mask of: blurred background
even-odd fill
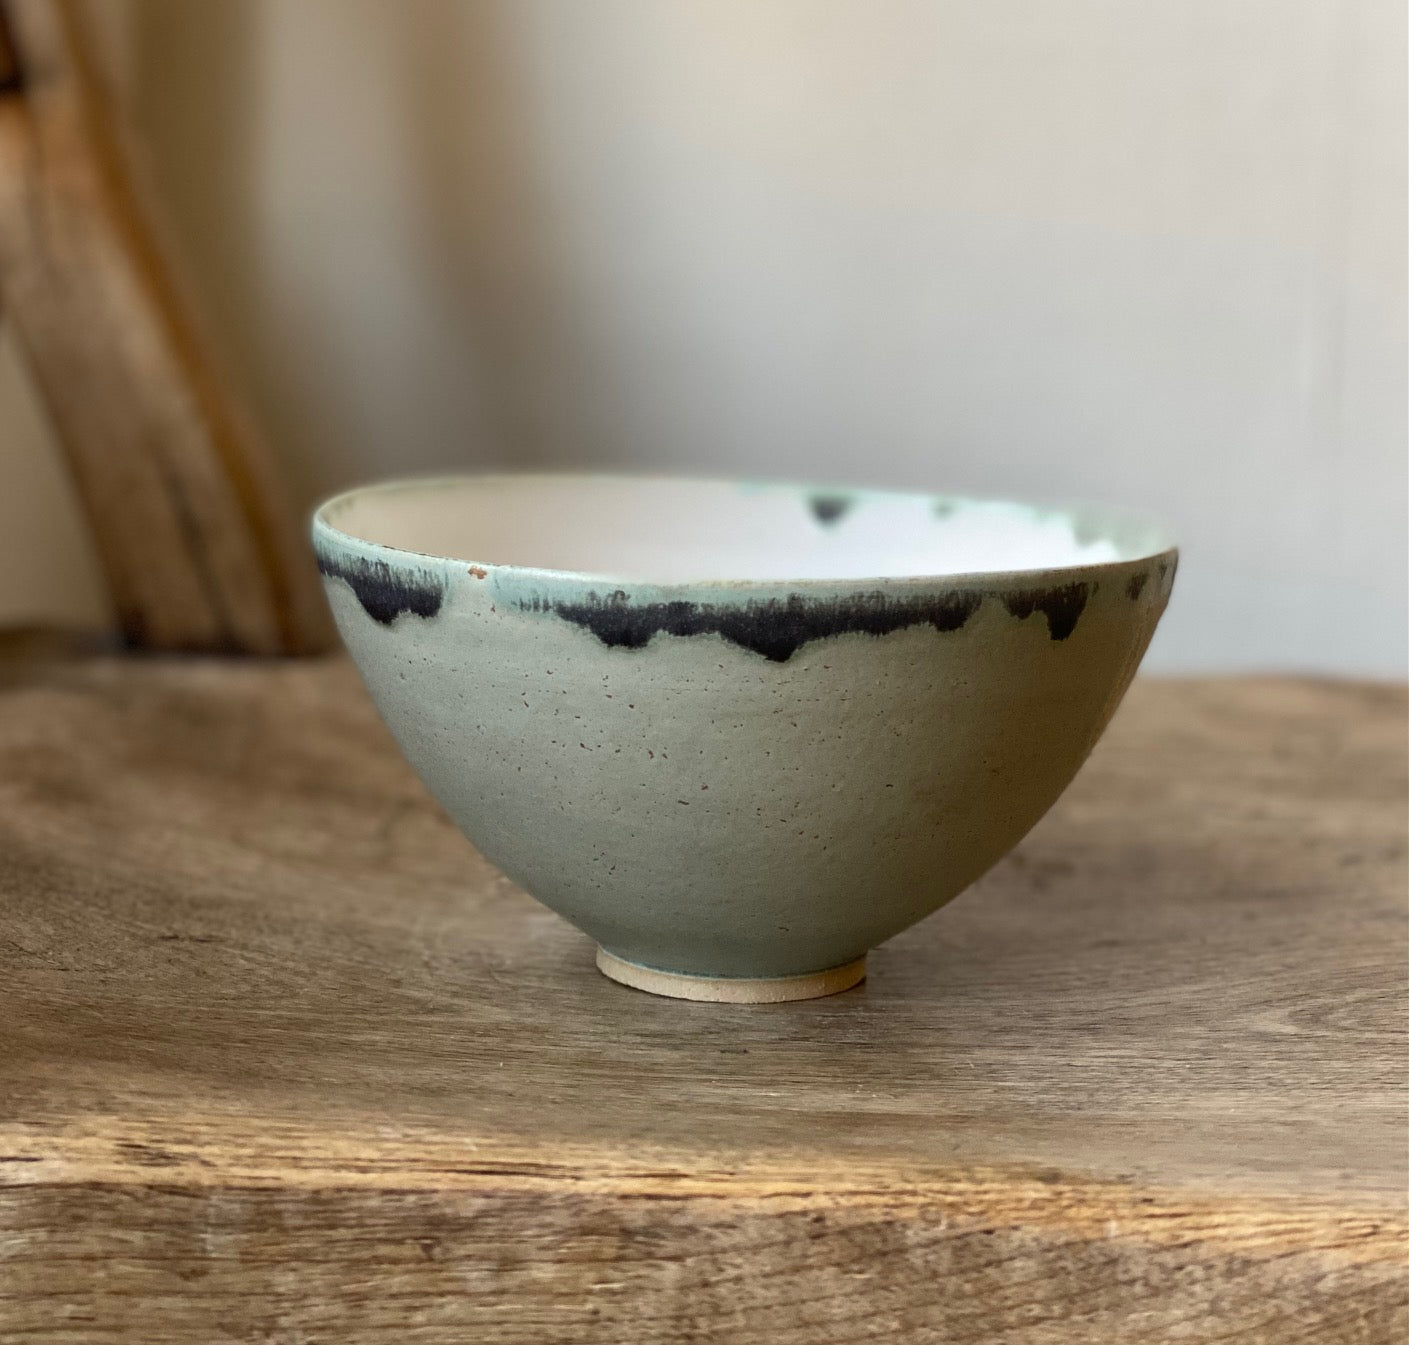
[[[276,450],[301,505],[354,480],[447,468],[612,466],[1107,501],[1149,507],[1169,518],[1185,550],[1178,588],[1147,667],[1163,672],[1287,670],[1402,678],[1406,662],[1405,7],[1376,0],[1205,0],[1142,6],[1119,0],[591,0],[102,0],[92,8],[118,56],[111,77],[148,149],[153,176],[224,358]],[[0,621],[110,621],[102,580],[50,429],[15,342],[0,324]]]

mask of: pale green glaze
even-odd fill
[[[1086,757],[1125,692],[1168,600],[1177,557],[1153,532],[1094,510],[1070,515],[1084,540],[1108,535],[1125,558],[1084,565],[943,578],[653,585],[426,556],[357,539],[336,529],[343,500],[322,509],[313,527],[335,619],[380,712],[427,787],[483,853],[529,892],[622,959],[660,969],[716,977],[779,977],[846,964],[952,899],[1012,847],[1054,802]],[[615,647],[554,608],[625,587],[628,606],[685,602],[720,609],[790,597],[806,606],[869,595],[922,604],[961,596],[973,611],[955,630],[915,623],[878,636],[857,630],[810,639],[785,658],[767,656],[716,633],[655,635],[641,648]],[[440,595],[434,613],[372,616],[339,571],[369,563]],[[1036,594],[1086,584],[1086,601],[1070,630],[1038,609],[1018,616]],[[955,499],[933,512],[935,528],[970,505]],[[799,508],[813,495],[867,497],[861,493],[797,489]]]

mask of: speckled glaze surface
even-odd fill
[[[815,994],[856,982],[850,970],[870,949],[953,899],[1015,844],[1055,801],[1091,750],[1132,678],[1170,595],[1178,555],[1153,525],[1103,510],[1054,511],[954,498],[621,478],[541,476],[391,483],[339,496],[316,513],[313,538],[336,622],[377,706],[414,769],[475,845],[524,889],[593,937],[628,984],[692,998],[791,998],[771,982],[796,977]],[[923,574],[968,558],[983,568]],[[727,979],[727,994],[686,978]]]

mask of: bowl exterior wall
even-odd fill
[[[805,594],[756,586],[599,592],[583,579],[417,558],[316,529],[316,544],[337,625],[380,712],[412,766],[471,841],[512,879],[620,958],[665,970],[712,976],[769,977],[801,974],[846,963],[950,901],[1016,844],[1061,794],[1096,742],[1131,680],[1170,595],[1175,554],[1035,576],[984,576],[954,585],[931,581],[808,586]]]

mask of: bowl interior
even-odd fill
[[[1169,541],[1146,521],[1105,509],[1058,509],[963,497],[662,478],[562,475],[487,476],[389,483],[356,490],[332,500],[319,511],[319,523],[365,542],[399,550],[487,565],[525,567],[656,583],[891,578],[1044,570],[1136,559],[1166,550]]]

